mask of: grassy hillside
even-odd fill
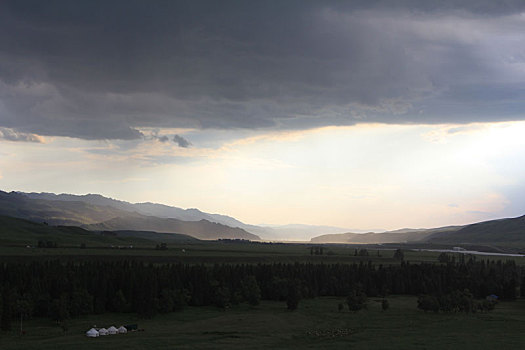
[[[106,230],[114,231],[119,230],[128,230],[151,231],[167,233],[177,232],[186,234],[199,239],[217,239],[221,238],[259,240],[259,237],[239,228],[234,228],[224,225],[203,220],[199,221],[183,221],[175,219],[153,217],[151,216],[137,216],[133,217],[121,217],[113,218],[107,221],[95,224],[85,225],[83,227],[90,230],[95,230],[99,231]]]
[[[117,245],[153,246],[157,243],[164,242],[170,242],[185,243],[199,241],[194,238],[184,235],[149,232],[136,232],[132,231],[110,232],[103,234],[92,232],[78,227],[70,226],[51,226],[37,223],[22,219],[4,216],[0,216],[0,245],[5,246],[37,246],[39,240],[46,241],[56,242],[58,246],[79,246],[83,243],[90,247],[106,247],[110,245]]]
[[[431,235],[428,239],[429,242],[438,243],[449,243],[460,244],[464,243],[475,244],[515,245],[525,246],[525,216],[520,217],[488,221],[469,225],[462,228],[454,232],[448,232]]]
[[[123,230],[118,231],[111,231],[108,233],[113,234],[117,237],[126,238],[136,238],[143,239],[160,243],[174,243],[181,244],[192,243],[196,243],[200,241],[194,237],[182,234],[172,233],[162,233],[150,231],[143,231]]]
[[[369,233],[363,234],[351,233],[324,235],[312,238],[311,243],[361,243],[368,244],[418,242],[425,243],[450,244],[488,245],[511,246],[525,246],[525,216],[520,217],[487,221],[464,226],[452,226],[430,229],[404,229],[379,233]]]

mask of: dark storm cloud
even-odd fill
[[[191,143],[183,137],[179,135],[174,135],[173,140],[178,146],[183,148],[187,148],[191,146]]]
[[[0,126],[26,133],[66,136],[88,139],[139,139],[145,137],[138,129],[175,127],[236,129],[241,128],[304,128],[328,125],[346,125],[363,122],[410,123],[466,122],[523,119],[525,42],[522,37],[524,2],[518,1],[372,1],[349,2],[282,1],[5,1],[0,4]]]

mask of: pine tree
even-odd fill
[[[295,280],[290,280],[288,283],[288,291],[286,301],[287,305],[287,309],[292,311],[297,309],[300,301],[301,299],[301,295],[299,281]]]
[[[402,261],[404,260],[404,254],[402,250],[401,249],[397,249],[394,254],[393,257],[393,258],[397,260]]]
[[[0,322],[0,328],[3,330],[11,330],[11,323],[13,315],[13,305],[15,301],[15,294],[14,290],[6,286],[2,292],[2,312]]]
[[[388,309],[389,309],[389,303],[387,299],[383,299],[381,304],[382,306],[382,310],[385,311]]]
[[[255,306],[260,303],[261,296],[261,292],[257,281],[253,275],[245,277],[242,282],[242,289],[243,297],[247,300],[250,305]]]
[[[60,298],[54,299],[51,304],[50,311],[50,315],[51,319],[59,323],[66,320],[70,318],[69,309],[69,305],[68,298],[66,294],[61,294]]]

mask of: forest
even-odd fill
[[[471,308],[439,307],[439,301],[447,300],[449,304],[454,297],[486,300],[487,295],[494,295],[503,300],[514,300],[525,287],[525,270],[511,261],[487,261],[470,258],[450,261],[443,263],[412,263],[403,261],[396,265],[375,264],[371,261],[349,264],[299,263],[219,264],[212,265],[179,263],[173,264],[154,264],[137,261],[94,262],[90,261],[65,263],[58,260],[4,263],[0,265],[0,309],[1,329],[10,330],[13,323],[21,318],[48,317],[59,323],[82,315],[112,312],[133,312],[144,318],[152,318],[158,313],[167,313],[181,310],[186,306],[205,306],[214,305],[222,309],[240,303],[258,304],[262,300],[282,301],[284,307],[294,310],[303,298],[330,296],[347,298],[350,307],[352,296],[385,298],[389,295],[408,295],[419,296],[420,308],[426,310],[450,312],[455,311],[476,311]]]

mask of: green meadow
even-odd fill
[[[523,349],[525,325],[525,300],[499,303],[494,311],[487,313],[463,314],[426,313],[416,308],[416,297],[402,296],[390,296],[389,300],[390,308],[384,312],[378,299],[368,299],[366,311],[350,312],[346,307],[340,312],[337,305],[345,300],[331,297],[302,300],[297,311],[288,311],[284,303],[263,301],[257,308],[242,304],[224,310],[213,307],[188,307],[179,312],[157,316],[149,320],[138,319],[134,314],[114,314],[92,315],[68,321],[67,333],[48,319],[34,319],[25,323],[26,334],[20,337],[17,330],[1,332],[0,348],[4,350],[19,349],[148,349],[305,349],[472,349]],[[101,327],[118,326],[135,322],[144,331],[93,338],[88,338],[83,334],[94,325]]]

